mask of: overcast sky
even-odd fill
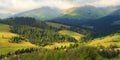
[[[99,7],[114,6],[120,5],[120,0],[0,0],[0,13],[4,13],[2,14],[7,13],[13,13],[13,14],[24,11],[33,9],[38,8],[45,6],[56,7],[62,9],[67,9],[73,7],[82,6],[87,5],[91,5]]]

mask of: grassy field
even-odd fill
[[[13,33],[7,32],[1,32],[0,30],[0,38],[7,39],[9,39],[15,36],[19,36],[18,35]]]
[[[50,45],[45,46],[44,48],[51,49],[53,49],[57,47],[61,48],[63,46],[64,48],[64,46],[68,47],[72,44],[74,44],[74,42],[65,42],[61,43],[54,43]]]
[[[67,35],[74,38],[79,41],[80,41],[80,40],[84,35],[71,31],[67,30],[62,30],[57,33],[59,33],[63,35]]]
[[[14,43],[10,43],[9,41],[12,37],[17,36],[19,35],[9,32],[10,29],[9,26],[10,25],[0,24],[0,54],[7,54],[9,52],[13,52],[19,49],[23,49],[28,48],[37,47],[37,46],[32,44],[28,42]]]
[[[1,24],[0,25],[0,32],[9,32],[10,30],[9,25]]]
[[[9,39],[15,36],[17,36],[17,34],[12,33],[11,34],[9,25],[1,24],[0,25],[0,38],[5,39]]]
[[[18,44],[19,43],[9,43],[9,40],[8,39],[4,39],[0,38],[0,54],[8,54],[6,53],[12,52],[12,53],[17,50],[19,49],[23,49],[28,48],[36,47],[36,46],[28,42],[22,42]]]
[[[113,34],[115,35],[108,36],[101,38],[95,39],[87,43],[87,45],[94,46],[94,47],[98,47],[98,49],[101,45],[102,46],[106,48],[109,48],[111,46],[116,46],[117,48],[115,49],[120,49],[120,34]]]

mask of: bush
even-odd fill
[[[111,49],[107,49],[105,50],[104,50],[98,53],[102,56],[102,57],[110,59],[111,58],[113,58],[118,57],[119,53],[119,51],[116,51]]]

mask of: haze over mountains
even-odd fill
[[[20,13],[14,15],[14,17],[34,17],[35,18],[43,21],[44,20],[48,20],[53,19],[57,17],[61,14],[62,10],[61,10],[57,8],[46,7],[42,7],[42,8],[35,9],[28,11],[27,11]]]
[[[64,13],[64,15],[69,17],[70,19],[70,17],[80,19],[78,20],[83,19],[85,20],[90,19],[96,19],[106,16],[110,14],[119,8],[117,7],[97,7],[86,5],[88,6],[78,7],[72,8],[64,11],[63,15]]]
[[[79,7],[75,7],[68,9],[62,10],[57,8],[45,7],[40,8],[31,10],[29,11],[27,11],[13,15],[16,17],[22,17],[20,16],[30,17],[34,17],[41,20],[48,20],[53,19],[59,17],[69,18],[70,20],[70,18],[73,19],[80,19],[78,20],[83,19],[85,20],[90,19],[96,19],[106,16],[119,9],[120,7],[119,6],[115,7],[97,7],[86,5],[88,6]]]
[[[12,14],[6,13],[7,14],[0,13],[0,18],[4,18],[2,19],[10,17]]]

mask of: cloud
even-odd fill
[[[0,13],[16,13],[24,11],[33,9],[43,7],[43,6],[47,6],[54,7],[62,9],[67,9],[73,7],[81,6],[88,5],[99,6],[100,7],[113,6],[120,5],[120,0],[0,0]]]
[[[95,2],[100,0],[67,0],[67,1],[79,4],[90,3]]]
[[[66,9],[72,7],[74,7],[74,5],[69,2],[65,0],[10,0],[12,1],[6,0],[0,0],[0,7],[8,8],[3,10],[10,10],[11,12],[11,13],[15,13],[19,12],[33,9],[38,8],[45,6],[56,7],[62,9]],[[2,11],[0,10],[0,12],[4,12]],[[13,11],[14,11],[15,12],[13,12]]]
[[[33,0],[36,1],[40,4],[42,5],[40,6],[45,6],[56,7],[62,9],[66,9],[74,6],[74,4],[70,4],[72,3],[65,0]]]
[[[111,6],[115,6],[120,5],[120,0],[99,0],[101,1],[94,2],[93,5],[101,7]],[[91,3],[91,5],[92,5],[92,4]]]
[[[10,0],[12,1],[4,0],[0,0],[0,7],[2,7],[7,8],[3,10],[8,11],[12,11],[8,13],[17,13],[18,12],[27,10],[33,7],[36,7],[38,5],[34,4],[36,3],[31,0]],[[2,11],[0,10],[0,12],[4,12]]]
[[[111,6],[115,6],[120,5],[120,0],[66,0],[72,3],[77,6],[92,5],[98,7],[102,7]]]

